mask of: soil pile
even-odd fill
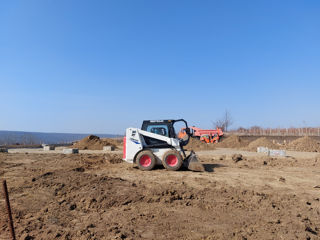
[[[306,136],[293,141],[292,142],[288,144],[288,149],[291,150],[307,152],[320,152],[320,143],[310,137]]]
[[[113,139],[101,139],[97,136],[93,135],[90,135],[86,137],[78,142],[74,143],[72,147],[75,148],[77,148],[81,150],[102,150],[104,146],[111,146],[115,148],[116,148],[117,142],[117,140]]]
[[[247,148],[247,150],[252,151],[257,151],[257,148],[260,147],[266,147],[270,149],[278,149],[279,147],[275,144],[274,144],[268,139],[264,137],[260,137],[262,138],[259,138],[255,140],[250,143],[249,144]]]
[[[214,150],[216,148],[214,143],[207,143],[203,142],[196,138],[190,138],[188,145],[185,146],[185,149],[189,150],[193,150],[197,151],[198,150]]]
[[[242,147],[246,145],[246,142],[242,141],[239,136],[235,135],[230,135],[232,136],[224,137],[221,140],[216,146],[222,148],[238,148]]]

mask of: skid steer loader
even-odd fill
[[[187,123],[183,118],[178,120],[154,120],[156,121],[147,120],[143,121],[141,129],[135,128],[127,128],[123,143],[123,160],[130,163],[136,163],[141,170],[152,170],[157,165],[163,165],[166,169],[176,171],[183,167],[185,167],[193,171],[204,171],[204,167],[198,160],[196,155],[192,150],[189,156],[187,157],[183,147],[187,145],[190,139],[190,130]],[[187,135],[182,139],[177,138],[174,126],[176,122],[184,123]]]

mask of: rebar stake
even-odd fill
[[[8,192],[6,180],[3,180],[3,190],[5,198],[7,211],[8,215],[9,222],[9,226],[11,234],[12,240],[16,240],[16,238],[14,228],[13,222],[11,209],[10,204]]]

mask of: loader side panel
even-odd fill
[[[133,163],[135,155],[141,150],[143,149],[143,141],[140,137],[140,134],[138,133],[138,129],[134,128],[129,128],[127,129],[126,130],[126,135],[125,140],[126,138],[125,145],[125,157],[123,160],[130,163]]]

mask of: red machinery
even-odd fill
[[[211,143],[218,142],[221,137],[222,137],[224,133],[223,133],[222,129],[218,128],[217,129],[213,129],[207,130],[209,129],[203,129],[196,127],[192,126],[194,127],[190,127],[191,136],[195,138],[197,138],[204,142],[209,143]],[[177,137],[182,138],[187,135],[186,134],[185,128],[182,128],[179,133]]]

